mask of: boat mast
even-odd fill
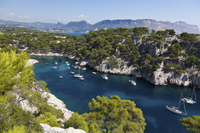
[[[184,106],[184,110],[186,114],[186,112],[185,101],[184,103],[183,101]]]
[[[180,98],[179,102],[178,109],[180,108],[180,102],[183,100],[181,100],[183,97],[183,93],[181,92]]]
[[[195,87],[193,89],[195,98],[195,102],[197,102],[196,96],[196,92]]]

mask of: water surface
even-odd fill
[[[136,81],[138,86],[133,86],[128,80],[132,79],[130,76],[116,75],[108,75],[108,81],[106,81],[101,77],[102,73],[97,72],[96,76],[91,72],[95,71],[91,68],[87,67],[87,70],[82,72],[86,81],[81,81],[77,78],[75,78],[70,74],[70,70],[76,71],[74,72],[79,74],[79,69],[73,69],[74,61],[66,58],[56,57],[40,57],[32,56],[33,59],[37,59],[39,62],[39,64],[34,65],[34,70],[35,76],[37,80],[43,80],[47,82],[47,86],[51,92],[53,94],[64,102],[69,110],[71,110],[80,114],[90,111],[88,106],[88,102],[92,100],[91,99],[96,97],[97,95],[110,97],[112,95],[117,95],[121,97],[121,99],[131,100],[135,102],[137,107],[142,109],[147,125],[145,131],[145,133],[188,133],[188,132],[182,125],[178,120],[184,117],[184,116],[172,113],[165,108],[166,105],[173,106],[171,105],[177,106],[178,104],[181,92],[183,91],[184,95],[187,95],[189,87],[165,86],[155,86],[144,80],[138,78]],[[200,115],[200,103],[198,102],[197,104],[191,105],[186,104],[186,107],[188,115],[185,117],[192,117],[192,115]],[[200,101],[200,91],[197,89],[197,101]],[[70,64],[70,69],[65,63],[67,60]],[[57,69],[53,69],[53,65],[58,67]],[[59,76],[63,76],[63,79],[60,79]],[[181,104],[181,110],[183,110],[183,106]],[[57,66],[55,62],[58,62]]]

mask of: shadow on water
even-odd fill
[[[110,97],[112,95],[117,95],[121,97],[121,99],[131,100],[135,102],[137,107],[142,109],[147,124],[145,132],[147,133],[158,132],[167,133],[171,132],[176,133],[187,133],[188,131],[183,127],[179,121],[183,116],[175,114],[165,109],[165,105],[174,106],[178,106],[181,91],[186,95],[188,92],[189,87],[181,87],[166,85],[168,86],[155,86],[151,84],[143,79],[137,77],[137,86],[133,86],[129,81],[132,77],[131,76],[115,75],[108,75],[108,81],[106,81],[101,77],[102,73],[92,74],[94,70],[88,67],[86,71],[82,71],[86,81],[81,81],[77,78],[75,78],[70,74],[70,70],[75,71],[75,73],[79,73],[79,69],[75,69],[71,66],[74,65],[75,61],[66,58],[56,57],[35,57],[35,56],[31,58],[39,60],[39,64],[34,65],[34,71],[37,80],[44,80],[48,84],[47,86],[52,93],[66,104],[67,108],[73,111],[77,112],[81,114],[90,111],[88,105],[92,98],[95,98],[97,95]],[[192,117],[192,115],[200,115],[200,103],[198,102],[197,104],[191,105],[186,104],[187,111],[188,115],[185,117]],[[200,101],[200,91],[197,89],[197,102]],[[70,64],[70,69],[68,67],[65,63],[67,60]],[[53,66],[59,67],[54,70]],[[59,76],[63,76],[63,79],[60,79]],[[55,62],[59,63],[56,65]]]

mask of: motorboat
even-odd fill
[[[74,77],[78,77],[79,78],[84,76],[79,74],[78,74],[74,74]]]
[[[91,72],[94,74],[96,74],[96,72]]]
[[[103,79],[108,80],[108,76],[107,78],[106,74],[103,74],[102,77]]]
[[[69,71],[71,72],[69,73],[74,75],[74,72],[73,71]]]
[[[52,67],[55,69],[58,67],[56,66]]]
[[[129,80],[129,83],[130,81],[132,85],[136,86],[136,82],[133,80]]]
[[[56,61],[55,64],[58,64]]]
[[[60,76],[58,77],[62,79],[64,77]]]
[[[79,77],[79,78],[82,82],[84,79],[83,77]]]
[[[82,68],[82,70],[86,70],[86,68]]]
[[[136,86],[136,77],[133,77],[131,81],[130,79],[129,82],[131,82],[132,85]]]

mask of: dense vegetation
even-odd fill
[[[65,127],[73,127],[78,129],[82,129],[90,133],[118,133],[135,132],[140,133],[144,132],[146,124],[143,115],[142,111],[138,108],[136,108],[136,104],[132,101],[128,100],[122,100],[117,96],[111,96],[111,99],[106,98],[108,97],[103,97],[97,96],[95,101],[94,97],[90,103],[88,104],[90,108],[91,112],[80,115],[78,113],[74,113],[70,119],[66,122]]]
[[[41,122],[46,123],[53,126],[58,126],[57,121],[57,118],[64,118],[62,111],[54,108],[46,103],[47,98],[42,98],[41,93],[48,90],[44,81],[37,81],[34,79],[34,75],[33,71],[32,66],[26,66],[27,59],[31,58],[25,53],[21,51],[18,55],[15,51],[10,51],[9,46],[2,48],[0,55],[0,60],[1,58],[0,65],[0,113],[1,111],[0,120],[0,132],[5,132],[14,130],[18,130],[14,128],[18,128],[23,129],[27,132],[42,132],[42,129],[39,123]],[[29,102],[30,106],[34,106],[38,108],[38,112],[33,113],[26,111],[19,107],[18,103],[23,100],[27,100]],[[39,86],[40,90],[32,90],[33,84]],[[45,116],[46,117],[45,121],[41,118]],[[5,52],[6,50],[11,52]]]
[[[16,28],[11,28],[7,27],[2,30],[7,32],[0,36],[0,43],[7,45],[15,46],[21,48],[28,48],[27,52],[41,53],[50,52],[56,52],[60,53],[73,55],[77,56],[81,60],[86,60],[94,64],[94,65],[98,65],[102,63],[102,61],[106,59],[106,62],[104,61],[108,68],[112,69],[115,68],[119,68],[123,69],[125,62],[119,62],[119,58],[129,62],[127,65],[130,66],[132,65],[138,68],[139,71],[143,69],[147,69],[150,71],[156,71],[160,66],[161,62],[165,61],[163,69],[167,72],[174,71],[174,72],[183,73],[190,67],[200,67],[199,62],[199,55],[196,47],[199,45],[199,42],[196,34],[190,34],[185,32],[180,34],[181,35],[176,35],[174,30],[168,29],[164,31],[154,31],[153,29],[150,34],[148,28],[144,27],[136,27],[131,29],[123,28],[119,28],[115,29],[113,28],[105,30],[101,29],[97,31],[91,31],[82,35],[82,37],[78,36],[67,35],[58,33],[50,33],[34,31],[22,29],[18,29],[16,33],[10,34],[12,30],[16,30]],[[136,45],[133,42],[137,43],[137,41],[141,41],[149,49],[155,50],[156,49],[167,49],[162,52],[155,54],[148,51],[144,52]],[[169,58],[167,62],[163,55],[163,54],[167,54]]]
[[[189,131],[196,133],[199,133],[200,131],[200,116],[193,116],[193,118],[190,117],[186,118],[180,119],[180,121],[185,128]]]

